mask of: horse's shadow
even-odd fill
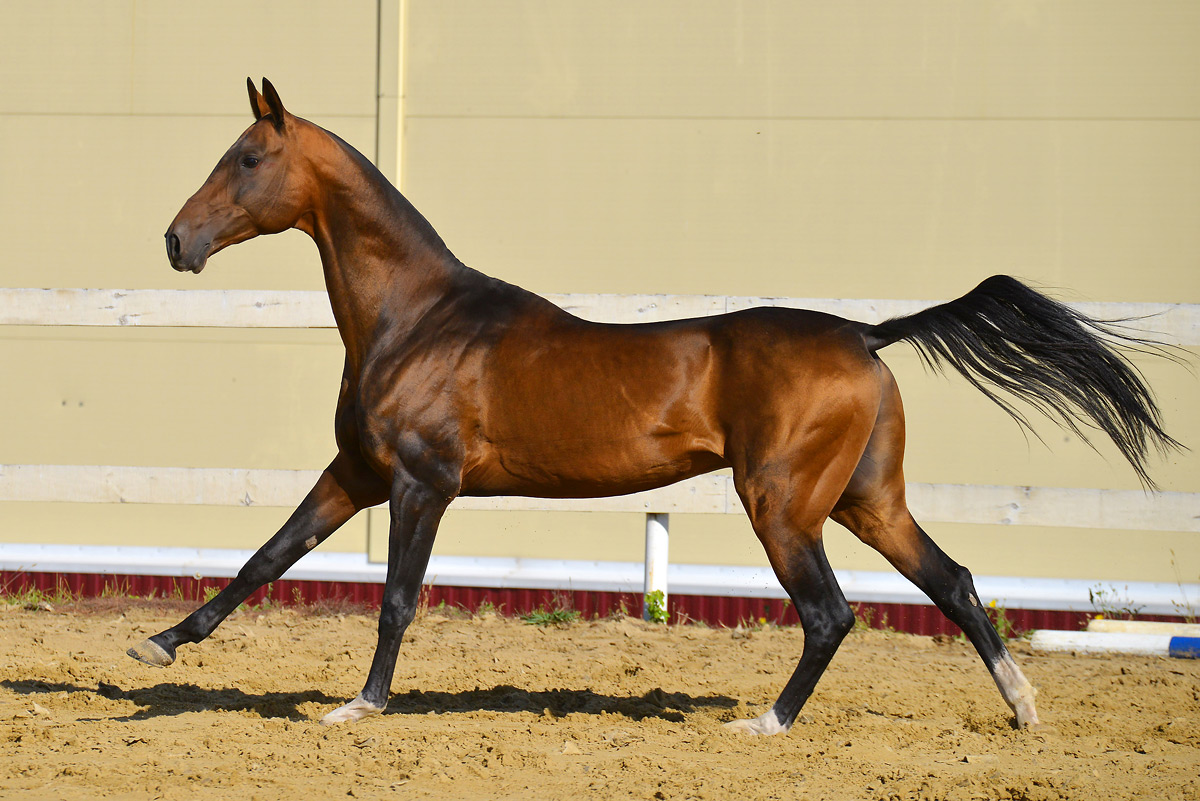
[[[533,691],[508,685],[500,685],[493,688],[454,692],[413,690],[391,696],[386,714],[448,714],[484,711],[507,713],[531,712],[559,717],[573,713],[597,715],[605,712],[639,721],[650,717],[682,723],[685,714],[701,708],[734,708],[738,702],[724,695],[694,696],[655,689],[641,695],[606,695],[589,690],[561,689]],[[0,686],[15,693],[31,696],[58,693],[90,693],[110,699],[127,700],[142,708],[132,714],[102,719],[121,721],[133,721],[205,711],[249,711],[265,718],[308,720],[312,715],[300,712],[300,705],[315,703],[325,706],[335,706],[348,701],[316,691],[251,694],[236,688],[208,688],[186,683],[161,683],[153,686],[126,690],[101,682],[97,687],[37,680],[3,680]]]
[[[390,697],[387,714],[460,713],[482,711],[509,713],[531,712],[559,717],[574,713],[597,715],[604,713],[619,715],[637,721],[647,718],[656,718],[682,723],[685,714],[704,708],[730,709],[737,706],[737,700],[721,695],[693,696],[685,693],[669,692],[656,688],[641,695],[606,695],[587,689],[557,689],[534,691],[508,685],[499,685],[491,688],[454,692],[412,690]]]

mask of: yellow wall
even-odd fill
[[[334,130],[393,174],[462,260],[483,271],[543,292],[659,292],[808,297],[949,298],[996,272],[1012,273],[1086,300],[1200,303],[1200,6],[1190,2],[982,3],[674,2],[227,2],[0,3],[0,284],[8,286],[312,289],[322,286],[316,249],[298,232],[248,242],[217,256],[201,277],[173,273],[161,253],[165,225],[250,120],[244,77],[270,76],[290,110]],[[0,462],[320,468],[333,454],[331,417],[342,357],[334,332],[0,328],[0,351],[9,379],[0,388]],[[1047,424],[1039,428],[1049,447],[1025,438],[1005,416],[960,380],[928,376],[902,345],[884,353],[902,383],[909,420],[908,479],[934,482],[1136,488],[1136,479],[1107,446],[1099,456]],[[929,532],[976,573],[1173,581],[1172,550],[1187,582],[1200,577],[1200,538],[1193,535],[939,525]],[[255,547],[286,517],[286,510],[95,506],[0,503],[0,540]],[[633,515],[450,513],[438,553],[640,560],[641,524]],[[758,544],[738,517],[674,516],[673,561],[762,564]],[[1200,391],[1194,376],[1177,367],[1141,360],[1163,403],[1171,432],[1200,447]],[[1195,456],[1174,456],[1155,473],[1167,490],[1200,492]],[[829,534],[834,566],[884,569],[878,559],[841,532]],[[325,547],[359,551],[368,538],[365,514]]]

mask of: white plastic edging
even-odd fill
[[[208,577],[233,577],[252,554],[253,550],[16,544],[0,544],[0,569],[12,571]],[[641,593],[644,579],[642,562],[627,562],[447,556],[432,557],[425,578],[427,583],[444,586],[596,591]],[[1093,612],[1087,591],[1108,583],[1097,580],[1029,578],[975,575],[977,592],[985,605],[994,599],[1003,608]],[[666,578],[673,594],[785,599],[786,595],[768,567],[671,564]],[[311,552],[285,574],[284,579],[376,583],[384,581],[387,566],[369,561],[363,553]],[[834,570],[845,595],[849,601],[930,605],[929,599],[898,573]],[[1185,585],[1147,582],[1121,582],[1122,592],[1146,614],[1178,614],[1180,602],[1200,596],[1200,584]]]

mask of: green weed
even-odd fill
[[[479,604],[474,614],[479,617],[491,615],[503,616],[502,605],[498,608],[491,599],[484,598]]]
[[[1181,600],[1171,602],[1177,613],[1186,623],[1195,624],[1200,616],[1200,611],[1193,602],[1189,600],[1183,586],[1184,582],[1176,558],[1175,552],[1172,548],[1170,562],[1177,581]]]
[[[616,607],[610,610],[608,617],[615,620],[619,620],[629,616],[629,612],[628,605],[623,597],[619,599]]]
[[[1014,623],[1008,616],[1006,607],[998,605],[998,600],[993,600],[984,608],[987,615],[998,635],[1004,642],[1013,639],[1018,639],[1024,636],[1024,632],[1016,629]]]
[[[852,633],[863,633],[875,629],[891,632],[895,630],[889,624],[886,612],[879,615],[878,620],[876,620],[877,609],[860,603],[850,605],[856,619],[852,629]]]
[[[645,594],[645,603],[646,619],[652,622],[666,624],[669,619],[669,613],[666,607],[665,593],[661,590],[655,590]]]
[[[575,622],[580,619],[580,613],[572,607],[569,597],[561,595],[556,595],[552,609],[548,610],[541,606],[520,617],[528,625],[547,626],[552,625],[565,626]]]
[[[13,590],[11,582],[0,589],[0,600],[8,604],[32,610],[41,609],[46,610],[54,606],[77,601],[80,597],[68,588],[65,582],[60,579],[54,591],[48,591],[35,587],[28,587],[18,590]]]
[[[1142,607],[1135,604],[1128,596],[1124,595],[1113,586],[1098,584],[1088,590],[1089,601],[1097,615],[1104,618],[1121,619],[1133,619],[1141,612]],[[1129,589],[1125,587],[1125,593]]]

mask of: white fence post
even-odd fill
[[[660,614],[666,612],[668,587],[667,582],[669,539],[669,515],[664,513],[647,513],[646,518],[646,534],[643,620],[655,620],[652,609],[656,607]],[[661,592],[661,597],[651,601],[651,593]]]

